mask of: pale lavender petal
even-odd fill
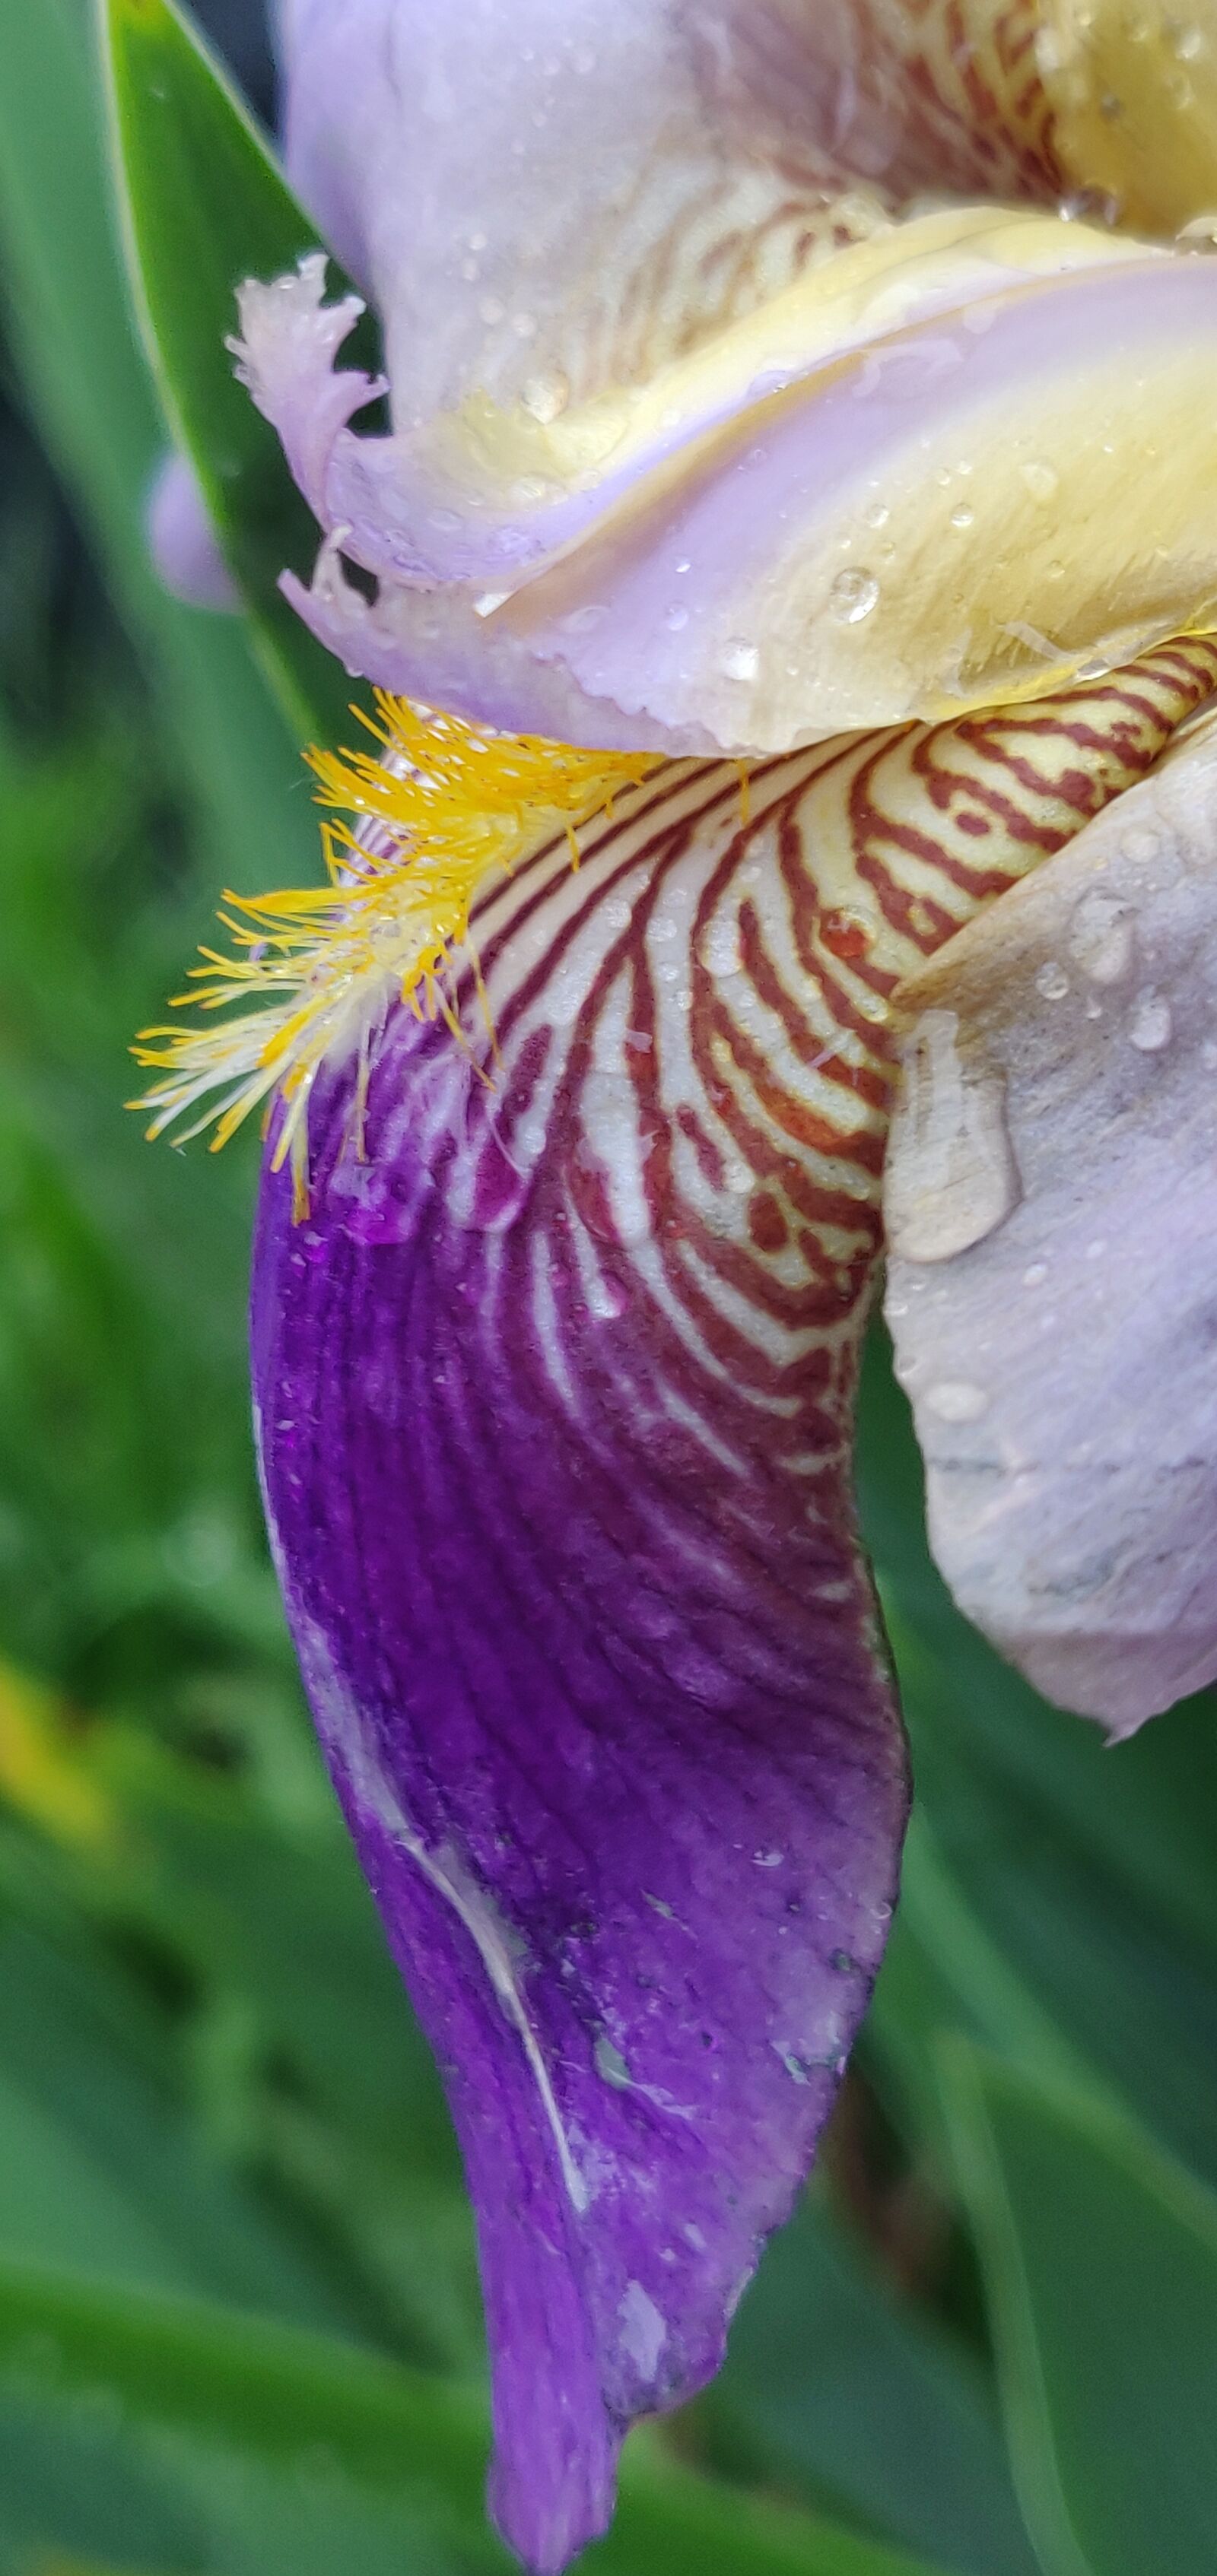
[[[159,469],[148,501],[148,536],[155,566],[168,591],[188,604],[218,612],[234,612],[239,606],[239,595],[220,548],[195,473],[185,458],[175,454],[168,456]]]
[[[741,830],[735,775],[692,768],[630,793],[572,873],[564,842],[481,903],[474,927],[501,1056],[489,1059],[480,1002],[465,989],[469,1047],[392,1005],[373,1029],[365,1109],[355,1063],[323,1075],[311,1108],[311,1213],[294,1225],[287,1174],[264,1178],[252,1317],[260,1452],[275,1553],[319,1729],[390,1939],[444,2068],[477,2207],[495,2377],[496,2513],[530,2566],[553,2571],[608,2519],[620,2435],[638,2413],[678,2402],[713,2372],[735,2300],[804,2175],[884,1945],[907,1795],[903,1749],[849,1502],[849,1412],[874,1226],[874,1139],[831,1153],[818,1103],[824,1052],[791,940],[814,894],[792,853],[791,780],[755,783],[756,819]],[[757,1018],[785,1033],[765,1068],[756,1059]]]
[[[289,171],[331,242],[382,310],[401,422],[406,426],[478,389],[506,401],[558,368],[578,399],[608,383],[637,382],[693,333],[751,308],[859,222],[926,187],[1051,198],[1058,179],[1037,118],[1034,57],[1025,43],[1016,69],[968,0],[968,67],[961,68],[957,2],[913,28],[906,7],[824,0],[493,0],[447,12],[421,0],[297,0],[281,13]]]
[[[527,653],[491,619],[481,619],[465,592],[426,593],[383,584],[374,602],[346,574],[338,548],[331,543],[322,548],[309,586],[290,573],[281,580],[284,593],[313,633],[352,676],[368,674],[387,690],[443,708],[476,708],[478,721],[511,732],[523,729],[555,742],[591,744],[605,750],[663,751],[669,739],[663,726],[588,697],[563,665],[545,665]],[[716,748],[706,727],[689,727],[688,749],[709,754]]]
[[[1217,350],[1217,278],[1211,262],[1178,261],[1052,223],[972,215],[924,218],[914,259],[912,230],[837,264],[835,285],[797,303],[807,359],[780,361],[773,316],[726,335],[689,376],[688,444],[672,455],[669,413],[650,396],[621,432],[629,456],[592,471],[584,444],[604,415],[539,430],[471,416],[410,440],[358,440],[344,423],[371,390],[359,375],[330,372],[352,306],[326,308],[319,262],[274,288],[245,288],[241,365],[334,543],[378,577],[377,613],[351,641],[368,676],[398,687],[403,643],[417,636],[420,597],[446,603],[431,621],[454,647],[449,704],[518,730],[546,730],[542,703],[568,702],[571,740],[748,753],[1051,689],[1217,613],[1217,541],[1196,499],[1217,458],[1210,379]],[[558,481],[497,482],[501,464],[533,454],[554,466]],[[891,293],[899,293],[903,327],[885,333]]]
[[[886,1307],[927,1464],[931,1544],[960,1605],[1050,1699],[1103,1720],[1119,1735],[1217,1675],[1217,1305],[1217,748],[1210,725],[1118,801],[1059,856],[951,943],[909,993],[924,1012],[912,1037],[903,1106],[894,1123],[886,1195],[892,1258]]]

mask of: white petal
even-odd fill
[[[1042,869],[955,938],[905,995],[919,1014],[908,1047],[919,1073],[894,1122],[886,1193],[894,1240],[886,1308],[927,1464],[930,1529],[935,1555],[960,1605],[1047,1696],[1125,1731],[1217,1675],[1217,733],[1209,721]],[[958,1168],[988,1137],[990,1201],[973,1188],[978,1224],[961,1223]],[[1004,1194],[993,1182],[993,1159],[1009,1172]]]

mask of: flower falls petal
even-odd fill
[[[476,2204],[496,2379],[497,2511],[530,2566],[557,2569],[608,2519],[619,2437],[635,2414],[676,2402],[717,2366],[732,2305],[803,2177],[884,1945],[906,1804],[905,1755],[849,1499],[849,1421],[859,1300],[874,1254],[874,1103],[841,1079],[840,1135],[825,1116],[824,1033],[800,991],[813,888],[787,845],[801,779],[767,782],[745,830],[733,771],[690,769],[631,793],[573,873],[563,841],[483,903],[474,928],[498,1053],[487,1060],[480,1000],[466,992],[468,1043],[397,1008],[371,1038],[362,1095],[354,1068],[323,1082],[312,1104],[311,1215],[294,1226],[288,1174],[265,1176],[252,1330],[262,1472],[289,1613],[320,1732],[392,1944],[445,2071]]]
[[[322,1739],[394,1948],[445,2069],[478,2209],[496,2382],[499,2516],[530,2564],[554,2568],[606,2519],[619,2435],[635,2413],[677,2401],[714,2369],[734,2299],[807,2165],[883,1945],[906,1797],[902,1741],[855,1540],[849,1473],[856,1351],[878,1258],[881,1175],[892,1078],[886,1011],[899,979],[1138,778],[1211,685],[1217,654],[1194,646],[1065,702],[806,750],[741,780],[721,764],[664,768],[583,833],[577,872],[564,842],[539,850],[474,913],[476,959],[449,1000],[465,1032],[403,1010],[388,983],[369,995],[363,1041],[320,1074],[311,1106],[311,1213],[293,1225],[291,1175],[267,1168],[254,1281],[254,1357],[262,1470],[281,1579]]]
[[[1037,875],[968,928],[905,991],[915,1021],[888,1167],[889,1320],[927,1464],[931,1542],[959,1604],[1048,1697],[1126,1732],[1217,1674],[1217,1430],[1213,1282],[1217,1240],[1217,745],[1209,720]]]

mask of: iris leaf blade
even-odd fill
[[[164,594],[147,560],[143,505],[164,435],[145,365],[132,339],[128,299],[116,249],[85,0],[24,0],[20,8],[0,10],[0,271],[9,326],[29,403],[94,537],[117,607],[141,654],[170,727],[178,770],[215,845],[212,863],[241,884],[266,881],[268,846],[294,876],[308,868],[317,847],[306,800],[291,793],[298,780],[293,741],[251,660],[248,636],[239,623],[184,608]]]
[[[853,2510],[895,2543],[931,2553],[963,2576],[1033,2576],[1036,2565],[1014,2498],[990,2384],[969,2352],[911,2297],[900,2297],[865,2257],[822,2190],[804,2199],[746,2296],[733,2326],[725,2370],[700,2402],[712,2459],[722,2458],[820,2504]]]
[[[479,2486],[487,2439],[480,2397],[460,2385],[400,2367],[344,2342],[247,2318],[201,2303],[110,2289],[0,2258],[0,2373],[45,2374],[63,2399],[108,2388],[130,2418],[290,2467],[319,2449],[358,2491],[400,2496],[411,2511],[430,2516],[441,2536],[459,2539],[466,2567],[505,2570],[510,2563],[481,2520]],[[811,2516],[739,2494],[663,2460],[654,2446],[641,2444],[626,2474],[619,2520],[595,2560],[606,2576],[650,2576],[661,2563],[668,2576],[936,2576],[928,2565]]]
[[[1144,2133],[1086,2091],[1041,2081],[958,2043],[945,2054],[947,2108],[961,2180],[969,2203],[989,2285],[1011,2448],[1024,2509],[1048,2576],[1188,2576],[1217,2561],[1217,2499],[1211,2474],[1212,2428],[1217,2401],[1217,2199],[1156,2149]]]
[[[248,276],[271,281],[323,246],[225,75],[174,0],[101,0],[115,160],[135,303],[171,430],[195,470],[227,560],[248,607],[260,656],[299,738],[330,739],[347,727],[351,686],[281,597],[276,584],[285,567],[307,577],[317,545],[317,529],[289,474],[277,437],[235,377],[227,342],[237,325],[236,290]]]

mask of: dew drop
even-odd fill
[[[1045,999],[1053,1001],[1064,998],[1070,989],[1069,979],[1057,961],[1051,959],[1039,969],[1034,979],[1037,992]]]
[[[1130,1042],[1141,1052],[1154,1053],[1167,1046],[1173,1033],[1173,1018],[1170,1005],[1166,998],[1148,990],[1136,999],[1129,1028]]]
[[[874,575],[860,568],[847,568],[836,576],[829,591],[829,612],[839,624],[853,625],[863,621],[874,611],[880,596],[880,586]]]
[[[630,2089],[632,2082],[628,2065],[623,2055],[606,2033],[600,2032],[594,2044],[593,2055],[596,2072],[611,2088],[621,2090]]]
[[[952,1012],[926,1012],[904,1061],[904,1075],[892,1127],[885,1188],[885,1211],[889,1245],[902,1258],[918,1264],[949,1261],[988,1238],[1019,1201],[1020,1182],[1005,1123],[1003,1087],[994,1076],[977,1077],[964,1066],[957,1044],[958,1023]]]
[[[592,632],[603,623],[609,611],[603,603],[587,603],[565,615],[560,622],[564,631],[575,635]]]
[[[1032,460],[1022,465],[1020,471],[1025,486],[1035,500],[1046,504],[1055,498],[1059,490],[1059,475],[1054,467],[1045,460]]]
[[[733,638],[728,642],[721,659],[721,668],[727,677],[746,683],[755,679],[759,668],[759,651],[756,645],[741,638]]]
[[[524,407],[540,424],[547,425],[558,419],[568,406],[571,393],[570,380],[561,370],[531,378],[524,388],[522,398]]]
[[[1181,250],[1194,254],[1210,254],[1217,250],[1217,213],[1207,213],[1190,220],[1175,235],[1176,244]]]
[[[1091,890],[1077,905],[1072,918],[1069,937],[1071,953],[1088,979],[1103,988],[1122,981],[1133,965],[1135,926],[1131,908],[1118,896],[1100,888]]]
[[[988,1410],[990,1399],[985,1391],[970,1381],[945,1379],[930,1389],[924,1400],[928,1410],[947,1423],[962,1424],[977,1420]]]
[[[962,532],[974,525],[975,514],[972,508],[965,504],[961,504],[952,511],[950,523],[955,530]]]
[[[1043,1285],[1048,1275],[1047,1264],[1041,1260],[1029,1265],[1023,1274],[1023,1285],[1031,1290]]]
[[[883,529],[890,520],[890,508],[883,501],[877,500],[867,505],[863,513],[867,526],[876,531]]]
[[[714,918],[700,937],[697,950],[699,962],[709,973],[722,977],[736,976],[742,971],[743,959],[739,922],[734,914],[721,914]]]

